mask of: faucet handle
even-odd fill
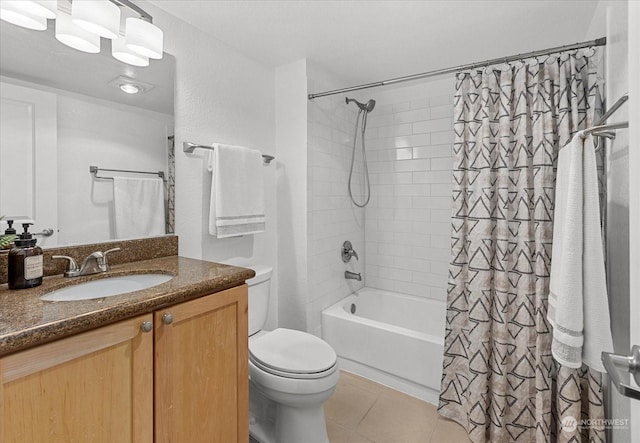
[[[80,275],[80,269],[75,259],[68,256],[54,255],[51,259],[64,259],[68,260],[67,267],[64,273],[64,277],[74,277]]]
[[[102,252],[104,264],[107,268],[108,269],[109,268],[108,257],[107,259],[108,254],[122,250],[120,249],[122,248],[116,247],[103,252],[103,254]]]
[[[355,257],[357,261],[358,260],[358,256],[353,247],[351,242],[347,240],[343,243],[342,247],[341,256],[344,263],[346,263],[352,258],[350,257]]]

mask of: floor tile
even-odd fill
[[[376,443],[360,435],[356,432],[354,428],[350,428],[342,426],[337,423],[333,420],[327,419],[327,430],[330,443]]]
[[[436,423],[434,431],[431,438],[431,443],[470,443],[467,433],[463,427],[456,422],[439,416]]]
[[[367,386],[355,384],[347,377],[341,377],[335,392],[325,404],[324,409],[326,418],[332,420],[338,424],[355,428],[360,422],[374,404],[377,398],[378,394],[367,390]]]
[[[374,405],[356,428],[358,433],[378,443],[429,443],[433,431],[434,425],[437,420],[435,406],[406,395],[395,392],[382,392]]]
[[[325,413],[330,443],[470,443],[465,430],[457,423],[438,416],[435,406],[367,379],[342,370],[338,385],[334,394],[325,404]]]

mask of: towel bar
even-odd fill
[[[89,172],[94,175],[94,177],[98,179],[102,179],[113,180],[113,177],[98,176],[98,171],[119,172],[130,173],[145,174],[149,174],[156,175],[162,179],[166,183],[164,171],[151,172],[147,171],[126,170],[116,169],[112,169],[100,168],[96,166],[89,166]]]
[[[183,142],[183,152],[188,153],[192,153],[195,149],[199,149],[214,150],[213,146],[200,145],[189,142]],[[263,162],[266,165],[270,165],[271,161],[275,159],[275,157],[270,155],[262,154]]]

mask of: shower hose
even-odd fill
[[[365,146],[365,133],[368,111],[364,111],[360,109],[356,120],[351,163],[348,182],[348,191],[351,201],[358,207],[363,208],[370,202],[371,193],[368,169]],[[352,182],[356,148],[359,125],[361,115],[362,115],[361,136],[362,155],[364,167],[364,176],[366,184],[366,197],[364,203],[358,203],[355,199],[352,192]]]

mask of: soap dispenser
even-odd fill
[[[5,235],[14,235],[16,234],[16,230],[13,226],[14,221],[12,220],[7,220],[8,227],[7,228],[5,231]]]
[[[15,246],[10,250],[8,258],[8,283],[9,289],[23,289],[35,287],[42,284],[43,268],[43,252],[41,248],[35,245],[37,241],[28,231],[30,223],[23,223],[22,225],[24,230],[14,242]]]

